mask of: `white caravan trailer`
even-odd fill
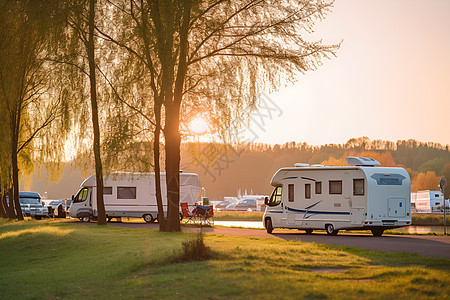
[[[441,191],[423,190],[425,191],[411,192],[411,198],[412,212],[421,213],[443,212],[443,195]],[[448,208],[448,200],[446,200],[446,205]]]
[[[274,228],[304,229],[308,235],[314,230],[325,229],[328,235],[336,235],[340,229],[353,230],[371,230],[374,236],[381,236],[386,229],[411,225],[410,205],[411,187],[410,178],[406,170],[402,168],[384,167],[375,167],[381,164],[372,158],[352,157],[346,157],[349,166],[336,167],[302,164],[296,164],[296,167],[278,169],[270,182],[275,188],[270,198],[266,198],[266,209],[263,217],[263,221],[267,232],[271,233]]]
[[[155,221],[158,217],[158,212],[156,199],[155,178],[155,173],[138,173],[118,172],[104,177],[104,199],[106,214],[108,219],[124,217],[130,217],[143,218],[147,223]],[[70,216],[88,222],[98,216],[96,194],[96,181],[95,174],[82,181],[81,188],[73,199],[70,209]],[[180,203],[187,202],[189,206],[193,206],[198,202],[199,192],[199,180],[197,174],[189,173],[180,173]],[[166,177],[165,173],[161,173],[161,189],[164,211],[167,214],[167,198]]]

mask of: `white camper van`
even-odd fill
[[[155,177],[155,173],[136,173],[118,172],[104,177],[104,201],[106,213],[108,220],[113,218],[130,217],[143,218],[147,223],[154,222],[158,217],[158,212],[156,200]],[[98,216],[96,194],[96,179],[94,174],[82,182],[81,188],[73,199],[70,209],[70,216],[74,218],[79,218],[81,221],[88,222]],[[198,201],[199,183],[198,175],[191,173],[180,173],[180,202],[187,202],[189,206],[193,206]],[[161,189],[164,211],[167,214],[167,197],[166,178],[165,173],[161,173]]]
[[[262,218],[267,232],[271,233],[274,228],[304,229],[309,235],[313,230],[324,229],[330,235],[336,235],[340,229],[353,230],[371,230],[374,236],[381,236],[386,229],[411,225],[411,209],[410,204],[411,188],[410,177],[404,168],[380,167],[380,163],[372,158],[354,157],[346,157],[349,166],[337,167],[323,166],[319,165],[297,164],[293,167],[279,169],[273,177],[271,183],[275,188],[270,198],[266,198],[266,210]]]
[[[443,211],[444,197],[442,192],[438,191],[424,190],[425,191],[411,192],[411,204],[413,213],[428,213],[441,212]],[[448,207],[448,200],[446,200],[446,207]]]

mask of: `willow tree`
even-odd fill
[[[9,157],[11,161],[11,180],[13,193],[9,201],[14,203],[18,220],[23,219],[19,201],[19,163],[32,169],[32,156],[44,157],[42,153],[54,153],[53,149],[46,151],[59,143],[61,139],[50,140],[49,130],[53,122],[61,116],[61,104],[63,100],[58,92],[58,87],[52,84],[53,67],[46,59],[56,39],[61,27],[61,14],[57,1],[46,1],[42,0],[28,1],[21,1],[5,0],[0,2],[0,17],[2,21],[0,27],[0,97],[3,127],[9,134]],[[10,180],[4,177],[3,182]],[[60,131],[57,137],[61,137]]]
[[[106,215],[103,196],[103,169],[101,153],[101,136],[99,110],[98,84],[97,73],[99,67],[97,63],[97,57],[99,50],[96,43],[97,39],[95,32],[95,24],[98,20],[98,15],[99,10],[96,4],[96,0],[67,0],[62,1],[64,9],[67,13],[66,17],[67,25],[65,32],[64,40],[60,42],[57,50],[52,56],[52,61],[64,66],[64,70],[60,75],[63,85],[66,90],[73,98],[69,111],[78,113],[74,115],[73,124],[82,134],[74,139],[81,144],[86,141],[86,133],[92,127],[93,133],[93,139],[92,146],[95,164],[98,225],[106,225]],[[87,113],[90,109],[91,114],[90,118],[92,126],[90,127],[86,125]],[[88,109],[85,99],[89,98],[90,105]],[[67,78],[62,78],[61,74],[65,74]],[[77,149],[84,146],[77,145]]]
[[[224,128],[232,128],[232,119],[245,117],[258,105],[259,95],[262,91],[271,91],[286,83],[295,81],[299,73],[314,70],[323,59],[334,55],[339,45],[324,45],[319,41],[310,41],[306,39],[316,21],[322,20],[333,4],[325,1],[293,0],[272,1],[262,0],[238,0],[234,1],[220,0],[211,1],[193,0],[141,0],[121,1],[111,1],[115,10],[129,19],[128,28],[112,30],[103,34],[107,39],[118,41],[118,45],[143,58],[150,75],[151,94],[149,98],[154,106],[155,120],[161,120],[164,134],[166,178],[168,193],[168,231],[180,231],[179,213],[180,123],[184,114],[196,107],[199,112],[207,110],[210,115],[220,120]],[[131,35],[137,35],[132,44],[120,41]]]

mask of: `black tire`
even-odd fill
[[[328,235],[334,236],[338,234],[339,230],[336,230],[332,224],[326,224],[325,227],[325,229]]]
[[[313,232],[313,229],[305,229],[305,233],[309,235],[310,234]]]
[[[270,218],[267,218],[265,222],[265,225],[267,233],[271,234],[273,231],[273,227],[272,222]]]
[[[145,214],[144,216],[143,214],[143,218],[146,223],[153,223],[154,221],[154,220],[153,216],[149,214]]]
[[[180,220],[181,222],[183,218],[183,214],[182,213],[178,214],[180,215]]]
[[[41,216],[35,216],[36,221],[37,220],[41,220]]]
[[[381,236],[383,236],[381,235],[385,232],[384,231],[383,229],[372,229],[371,231],[374,237],[375,236],[377,237]]]
[[[85,216],[80,218],[81,221],[86,223],[90,222],[90,217],[89,216]]]

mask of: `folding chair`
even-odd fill
[[[193,218],[196,217],[194,216],[196,215],[189,211],[187,203],[180,203],[181,208],[182,210],[183,218],[188,218],[188,220],[184,223],[187,224],[190,222],[195,223]]]

